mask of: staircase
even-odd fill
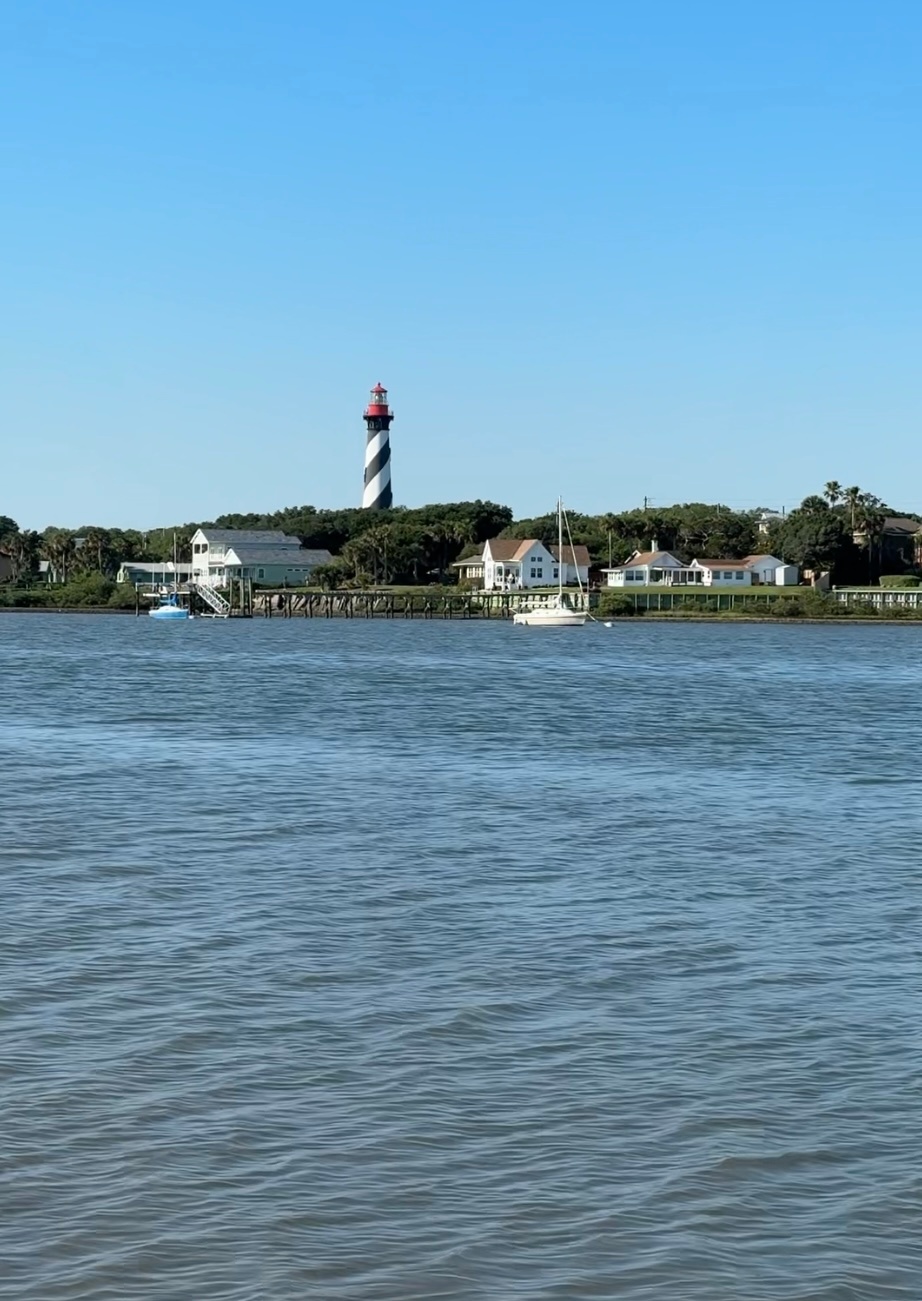
[[[210,587],[196,582],[188,582],[188,590],[196,595],[210,607],[216,617],[228,618],[231,610],[230,603],[216,591]]]

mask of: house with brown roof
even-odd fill
[[[670,585],[691,580],[679,576],[687,570],[683,562],[667,551],[655,549],[644,552],[636,551],[624,564],[603,569],[607,585],[613,587],[631,586]]]
[[[487,591],[515,591],[524,589],[557,586],[560,578],[561,552],[557,546],[546,547],[540,540],[499,538],[486,541],[481,555],[454,562],[460,578],[477,584]],[[563,581],[565,585],[588,584],[590,560],[588,549],[583,545],[565,544],[563,550]]]

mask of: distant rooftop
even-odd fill
[[[298,567],[311,566],[330,563],[332,556],[328,550],[302,548],[298,545],[285,546],[243,545],[239,544],[229,547],[237,557],[241,565],[266,565]]]
[[[207,525],[199,530],[209,543],[219,543],[229,546],[247,545],[262,547],[300,547],[300,538],[286,534],[279,530],[235,529],[213,528]]]

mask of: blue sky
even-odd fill
[[[11,1],[0,9],[0,152],[5,194],[0,210],[0,510],[29,526],[94,523],[143,526],[295,504],[359,504],[367,390],[379,378],[391,389],[395,501],[407,505],[484,496],[511,504],[520,516],[551,508],[559,491],[575,509],[599,511],[652,501],[720,499],[737,506],[792,504],[831,477],[860,484],[902,508],[922,509],[913,468],[922,407],[920,372],[922,177],[917,164],[922,107],[922,6],[906,3],[573,0],[305,3],[301,0]]]

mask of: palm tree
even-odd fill
[[[377,584],[380,576],[382,581],[387,583],[389,574],[389,548],[393,538],[393,525],[381,523],[364,531],[352,542],[362,544],[365,556],[371,561],[373,582]]]
[[[799,509],[806,514],[817,514],[827,511],[829,508],[826,498],[817,494],[813,494],[805,498],[801,503]]]
[[[856,528],[856,522],[859,504],[862,494],[861,488],[856,485],[845,489],[842,494],[842,499],[844,503],[849,511],[850,525],[853,533]]]
[[[858,497],[856,519],[858,528],[863,536],[868,555],[868,581],[873,581],[876,569],[878,575],[881,565],[882,542],[885,519],[882,503],[877,497],[869,493],[863,493]]]
[[[377,581],[376,565],[377,561],[377,554],[373,545],[368,542],[368,532],[353,538],[342,547],[341,555],[343,560],[351,566],[356,580],[369,573],[369,563],[374,567],[374,581]]]
[[[41,555],[48,561],[54,582],[66,583],[74,565],[77,552],[73,534],[66,530],[50,529],[45,533],[41,546]]]
[[[423,542],[429,552],[432,563],[429,567],[437,570],[441,581],[450,562],[450,557],[455,557],[465,544],[474,540],[470,524],[463,521],[445,520],[436,522],[424,529]]]
[[[826,483],[823,494],[831,507],[836,506],[842,498],[843,491],[839,482],[834,479]]]
[[[86,530],[80,553],[82,564],[86,571],[102,574],[108,573],[111,566],[111,540],[107,530],[93,526]]]
[[[15,535],[4,537],[3,542],[7,549],[11,560],[13,582],[18,582],[24,577],[29,577],[35,572],[38,556],[40,536],[37,532],[30,530],[18,531]]]
[[[0,530],[0,548],[9,556],[11,563],[12,575],[14,582],[16,578],[15,567],[15,562],[13,555],[19,536],[19,531],[18,526],[10,518],[9,523],[9,527]]]

